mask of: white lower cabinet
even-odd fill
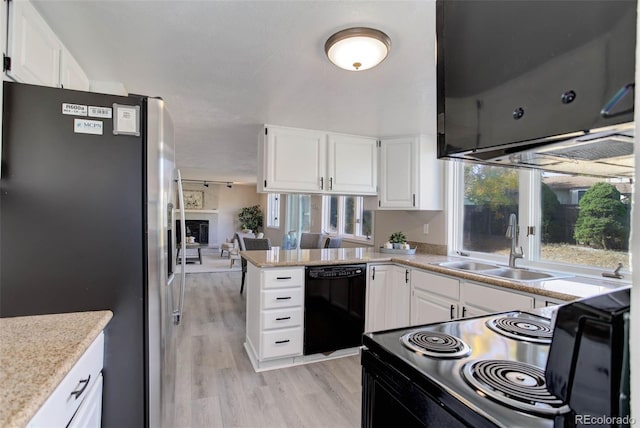
[[[532,296],[510,291],[498,289],[493,286],[462,281],[456,278],[412,268],[411,275],[411,325],[416,325],[449,321],[454,319],[474,317],[492,313],[519,310],[529,310],[535,308],[534,300],[538,300]],[[536,304],[544,307],[547,300]],[[553,300],[547,304],[555,304]]]
[[[365,316],[365,332],[384,330],[386,325],[386,309],[387,287],[391,273],[391,269],[394,265],[369,265],[368,270],[366,294],[367,294]]]
[[[26,428],[55,427],[83,427],[87,428],[100,427],[101,423],[102,393],[102,376],[101,371],[103,367],[104,351],[104,333],[99,335],[80,358],[28,424]]]
[[[303,328],[304,278],[304,267],[259,269],[249,262],[247,269],[247,344],[253,356],[258,362],[280,358],[303,355]]]
[[[410,288],[409,281],[410,269],[402,266],[394,265],[370,265],[368,269],[367,300],[365,319],[365,331],[377,331],[408,326],[410,322]]]
[[[401,266],[392,266],[390,279],[387,284],[386,293],[385,316],[385,328],[390,329],[410,326],[410,299],[411,295],[410,284],[410,268]]]
[[[456,317],[458,304],[451,301],[438,297],[432,293],[427,292],[416,288],[412,293],[411,302],[411,325],[416,325],[434,323],[452,320]]]
[[[491,287],[467,282],[462,282],[460,289],[460,312],[459,316],[462,318],[471,317],[489,313],[502,312],[514,310],[528,310],[534,308],[534,298],[513,292],[499,290]]]
[[[437,274],[431,273],[416,269],[413,269],[411,273],[411,325],[415,325],[447,321],[454,319],[458,317],[458,309],[460,289],[460,285],[459,280]]]

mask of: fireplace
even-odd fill
[[[209,244],[209,220],[185,220],[186,234],[187,237],[193,236],[196,242],[200,244]],[[181,243],[181,227],[180,222],[178,219],[176,222],[177,238],[177,244],[180,245]]]

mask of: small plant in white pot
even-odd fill
[[[403,232],[399,231],[400,232],[395,232],[390,235],[389,241],[393,246],[394,249],[402,249],[404,244],[406,243],[406,237]]]

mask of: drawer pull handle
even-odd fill
[[[277,321],[284,320],[288,320],[292,318],[289,316],[287,317],[280,317],[276,318]]]
[[[291,299],[290,295],[289,297],[277,297],[276,300],[287,300]]]
[[[275,341],[275,344],[281,344],[290,342],[290,340],[288,339],[285,340]]]
[[[276,277],[277,280],[289,280],[293,278],[291,276],[287,276],[285,277]]]
[[[80,396],[81,396],[87,387],[90,381],[91,377],[90,373],[87,379],[80,380],[79,383],[84,385],[78,390],[71,392],[70,396],[75,396],[76,401]]]

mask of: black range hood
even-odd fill
[[[632,176],[634,137],[633,108],[635,68],[636,1],[579,0],[541,1],[437,0],[438,79],[438,157],[467,159],[480,162],[572,173],[608,176]]]

